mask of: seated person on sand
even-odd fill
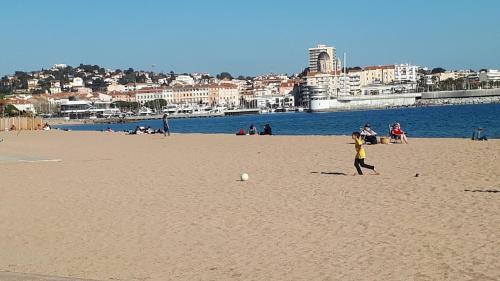
[[[364,139],[365,143],[370,144],[377,144],[377,136],[376,138],[377,133],[371,129],[371,125],[368,123],[361,129],[360,134],[363,139]]]
[[[241,128],[240,129],[240,130],[235,134],[239,136],[246,135],[245,131]]]
[[[473,140],[482,141],[486,141],[487,139],[487,137],[484,133],[482,137],[481,134],[484,130],[483,128],[476,128],[474,131],[471,139]]]
[[[264,127],[263,131],[259,134],[262,135],[272,135],[272,130],[269,124],[266,124]]]
[[[113,131],[110,127],[106,127],[108,128],[104,131],[109,132],[113,132]]]
[[[257,129],[255,125],[253,124],[252,123],[249,129],[249,134],[252,135],[256,135],[257,133]]]
[[[408,143],[407,137],[405,133],[401,128],[399,123],[394,123],[392,126],[391,132],[390,132],[392,137],[396,138],[394,139],[399,139],[402,141],[406,144]]]
[[[129,134],[143,134],[145,130],[145,128],[140,126],[136,126],[135,130]]]

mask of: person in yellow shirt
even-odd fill
[[[359,175],[363,175],[363,173],[361,169],[361,167],[368,169],[373,170],[374,174],[378,175],[379,173],[375,170],[374,166],[366,164],[364,162],[366,155],[363,145],[364,142],[359,132],[353,132],[352,134],[352,138],[355,142],[356,155],[354,163],[354,165]]]

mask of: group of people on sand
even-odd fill
[[[365,163],[366,153],[363,144],[377,144],[377,133],[372,129],[370,124],[368,123],[358,132],[353,132],[351,137],[354,141],[355,148],[356,152],[354,163],[357,173],[357,175],[363,175],[363,172],[361,168],[372,170],[375,175],[380,174],[376,171],[374,166]],[[393,139],[398,140],[407,144],[408,142],[406,134],[401,128],[400,123],[395,122],[390,125],[390,131],[389,133]]]
[[[395,141],[399,141],[406,144],[408,143],[408,139],[406,133],[402,130],[400,125],[398,122],[394,122],[388,127],[390,127],[389,132],[391,138]],[[372,129],[370,124],[366,123],[361,129],[360,127],[360,135],[366,144],[377,144],[378,142],[377,137],[377,133]]]
[[[270,125],[269,124],[265,124],[262,131],[259,133],[256,126],[253,124],[251,124],[248,130],[248,133],[242,128],[235,134],[239,136],[248,135],[272,135],[272,129]]]
[[[165,136],[170,136],[170,128],[168,120],[168,114],[164,114],[162,118],[162,123],[163,129],[159,129],[155,130],[149,126],[146,127],[142,126],[138,126],[133,130],[128,131],[128,134],[134,135],[147,134],[162,134]],[[112,132],[111,128],[108,127],[106,131],[111,132]]]

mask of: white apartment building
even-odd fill
[[[38,88],[38,84],[39,80],[37,79],[28,79],[27,81],[27,85],[29,90],[33,90],[37,88]]]
[[[325,88],[330,95],[331,95],[338,92],[336,80],[333,74],[323,73],[310,74],[306,77],[306,86],[320,86]]]
[[[254,99],[255,103],[258,108],[275,108],[282,107],[289,108],[294,106],[295,104],[295,100],[293,96],[289,95],[285,96],[279,95],[274,95],[272,96],[255,97]]]
[[[191,76],[187,75],[178,75],[172,83],[174,84],[187,85],[194,85],[195,81],[194,80]]]
[[[327,95],[330,97],[336,97],[344,95],[350,95],[350,88],[349,88],[351,84],[349,75],[345,77],[345,84],[344,82],[344,78],[343,74],[335,75],[331,73],[318,73],[314,74],[310,73],[306,78],[306,86],[316,86],[323,87],[326,91]],[[357,84],[359,80],[353,75],[353,84]]]
[[[62,92],[62,91],[61,87],[50,87],[49,90],[50,94],[57,94]]]
[[[254,86],[253,89],[253,95],[257,97],[268,96],[270,96],[276,94],[278,91],[278,87],[274,85],[270,84],[271,85],[262,85]]]
[[[56,87],[60,88],[61,86],[61,84],[59,80],[52,80],[51,83],[51,87]]]
[[[479,74],[479,78],[480,82],[495,82],[500,81],[500,71],[498,70],[488,69],[490,70],[480,72]]]
[[[73,79],[71,83],[71,87],[82,87],[84,86],[84,82],[82,78],[78,77],[77,77],[73,78]]]
[[[413,65],[405,64],[396,64],[394,67],[394,82],[397,83],[416,83],[417,81],[417,73],[418,67]]]
[[[54,64],[52,67],[52,69],[63,69],[67,67],[67,65],[65,64]]]
[[[361,79],[362,73],[361,69],[360,71],[353,70],[355,71],[350,71],[347,73],[349,90],[349,94],[352,95],[360,95],[362,91],[361,90]]]

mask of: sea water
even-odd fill
[[[481,127],[485,129],[484,134],[491,138],[500,138],[500,104],[483,104],[481,105],[462,105],[422,107],[342,112],[310,113],[302,112],[261,114],[219,117],[169,119],[171,131],[175,133],[216,133],[231,134],[235,133],[242,127],[246,132],[252,123],[261,131],[265,124],[270,124],[273,134],[282,135],[349,135],[367,123],[381,136],[388,134],[390,123],[399,122],[402,128],[411,137],[438,137],[469,138],[475,128]],[[93,124],[57,126],[61,129],[102,131],[109,127],[115,131],[133,130],[137,126],[150,126],[155,129],[162,128],[162,120],[147,120],[135,122],[116,124]]]

